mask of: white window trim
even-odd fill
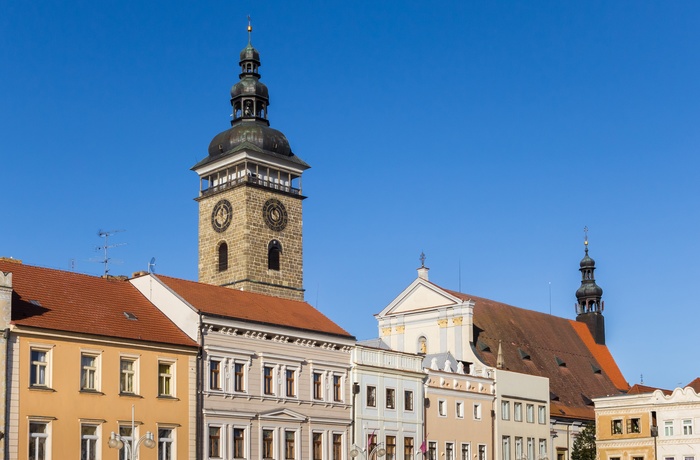
[[[158,378],[158,397],[171,398],[177,398],[177,384],[176,386],[177,378],[177,360],[172,358],[157,358],[157,364],[158,368],[156,370]],[[160,394],[160,380],[161,376],[160,369],[160,364],[169,364],[171,373],[170,374],[170,394]]]
[[[464,419],[464,402],[462,401],[456,401],[455,404],[455,414],[456,418],[460,419]]]
[[[119,390],[120,394],[135,395],[140,395],[140,355],[132,354],[120,353],[119,360]],[[121,379],[122,375],[121,362],[123,360],[130,360],[134,362],[133,375],[133,393],[125,392],[121,392]]]
[[[263,398],[268,397],[276,397],[280,394],[279,381],[278,377],[280,365],[276,363],[267,362],[263,361],[260,368],[260,379],[261,384],[260,389],[260,393]],[[265,393],[265,368],[271,368],[271,393]]]
[[[171,438],[169,438],[171,441],[171,456],[172,460],[177,460],[177,431],[178,426],[171,424],[157,424],[156,437],[156,454],[158,454],[158,449],[160,445],[160,429],[166,429],[171,430]]]
[[[90,460],[98,460],[102,458],[102,425],[101,421],[93,421],[81,420],[80,427],[79,437],[80,441],[80,452],[82,455],[82,442],[84,438],[82,431],[83,426],[92,426],[96,427],[95,435],[89,435],[91,440],[93,440],[95,444],[95,458]]]
[[[45,456],[44,460],[51,460],[52,456],[51,439],[52,441],[52,421],[56,419],[52,418],[44,417],[37,417],[29,416],[27,422],[27,434],[28,432],[27,449],[29,446],[29,439],[31,439],[30,430],[30,424],[34,423],[37,424],[46,424],[46,432],[44,436],[46,440],[45,445]]]
[[[301,371],[300,367],[296,366],[283,365],[281,374],[283,375],[283,383],[284,391],[282,396],[289,399],[299,399],[299,378]],[[293,374],[293,394],[289,396],[287,389],[287,371],[291,370]]]
[[[29,343],[29,360],[30,364],[29,369],[29,388],[49,389],[53,388],[52,387],[53,349],[56,345],[40,344],[35,344]],[[33,361],[31,355],[33,350],[34,351],[46,352],[45,377],[45,384],[31,384],[32,376],[31,376],[33,365]]]
[[[80,367],[79,384],[80,391],[93,392],[100,392],[101,390],[102,351],[98,350],[86,349],[80,349],[80,359],[79,363]],[[83,365],[82,361],[84,356],[91,357],[95,357],[95,374],[94,378],[95,382],[94,388],[84,388],[82,380],[83,378]]]
[[[246,425],[241,425],[235,424],[231,426],[231,447],[230,445],[231,453],[231,458],[234,459],[240,458],[234,456],[235,451],[234,447],[235,439],[235,430],[238,429],[243,430],[243,448],[242,457],[239,457],[245,459],[249,458],[249,446],[250,426]]]
[[[346,373],[332,372],[330,377],[331,381],[331,398],[332,402],[337,403],[343,403],[346,399],[345,395]],[[339,378],[339,397],[336,401],[335,394],[335,377]]]
[[[483,420],[482,405],[481,403],[473,403],[472,410],[472,412],[473,420],[478,421],[479,421]]]
[[[236,394],[249,394],[249,382],[250,368],[253,363],[249,360],[234,357],[230,359],[231,362],[230,367],[231,377],[231,381],[230,385],[231,393]],[[242,365],[243,373],[243,380],[242,378],[243,390],[236,390],[235,384],[236,374],[236,365]]]
[[[216,355],[209,355],[206,364],[207,382],[206,382],[208,391],[214,393],[225,393],[227,388],[225,375],[226,377],[227,360],[225,357]],[[211,364],[213,360],[219,363],[219,373],[218,378],[219,382],[219,388],[211,388],[211,376],[212,368]]]
[[[447,401],[444,399],[438,399],[437,409],[438,415],[438,417],[443,417],[441,418],[447,417]],[[441,409],[445,409],[442,412]]]

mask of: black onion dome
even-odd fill
[[[244,121],[236,124],[229,129],[216,135],[211,142],[208,150],[210,158],[235,149],[245,142],[247,142],[265,151],[287,156],[292,156],[291,147],[285,135],[281,132],[277,130],[258,122],[248,122]]]
[[[595,261],[590,257],[588,255],[587,250],[586,253],[583,259],[581,260],[580,265],[581,268],[594,268],[595,266]]]
[[[240,60],[239,64],[241,64],[245,61],[251,60],[256,62],[256,63],[260,64],[260,55],[258,51],[249,43],[240,53]]]
[[[601,298],[604,290],[594,282],[589,284],[582,284],[576,292],[577,299],[594,297]]]
[[[230,94],[232,98],[243,95],[253,95],[268,99],[269,99],[268,87],[257,79],[250,76],[245,76],[238,82],[232,86]]]

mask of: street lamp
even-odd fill
[[[149,431],[134,442],[135,425],[134,416],[134,405],[132,405],[131,442],[128,440],[112,431],[108,444],[109,448],[121,449],[126,445],[127,452],[129,453],[128,458],[131,460],[136,460],[138,457],[138,449],[141,444],[150,449],[154,448],[156,444],[153,433]]]
[[[355,458],[362,452],[364,459],[369,459],[376,453],[377,457],[382,457],[386,454],[386,450],[383,443],[378,443],[369,453],[367,456],[367,448],[362,448],[356,445],[353,446],[349,453],[350,457]]]

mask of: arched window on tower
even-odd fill
[[[221,242],[218,247],[218,272],[226,271],[228,268],[228,247],[226,242]]]
[[[268,269],[273,270],[280,271],[280,254],[282,253],[282,249],[281,245],[278,240],[271,240],[268,246]]]

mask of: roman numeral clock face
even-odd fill
[[[232,220],[232,206],[228,200],[223,199],[217,202],[213,209],[211,218],[212,226],[215,231],[220,233],[225,231],[229,226]]]
[[[282,231],[286,227],[288,218],[287,212],[285,207],[278,199],[270,199],[263,205],[263,217],[267,226],[274,231]]]

